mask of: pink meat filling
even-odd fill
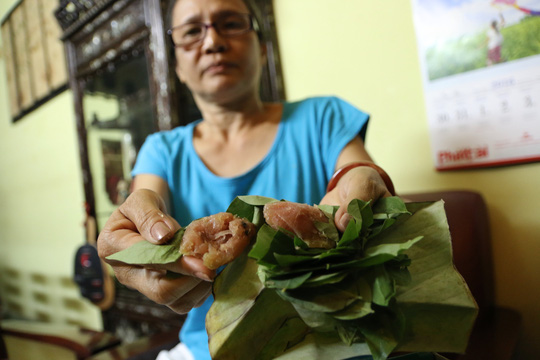
[[[266,204],[263,211],[265,220],[268,225],[277,230],[281,228],[291,232],[304,241],[309,247],[329,249],[335,247],[335,242],[327,237],[316,228],[314,222],[323,222],[328,223],[329,219],[321,210],[314,206],[298,203],[281,201]]]
[[[180,251],[182,254],[195,257],[203,260],[204,265],[211,269],[216,269],[230,262],[240,255],[256,233],[256,226],[244,219],[235,216],[232,214],[224,212],[202,218],[194,221],[186,227],[182,240]]]

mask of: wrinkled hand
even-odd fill
[[[157,303],[165,305],[178,313],[187,313],[194,307],[201,306],[211,292],[212,286],[212,280],[215,276],[215,272],[205,267],[200,259],[187,256],[183,256],[175,263],[164,265],[154,265],[145,267],[127,264],[116,261],[106,260],[107,256],[127,248],[139,241],[149,241],[156,244],[162,244],[171,239],[180,226],[173,218],[165,214],[165,206],[160,196],[151,190],[142,189],[134,191],[127,199],[111,216],[105,225],[98,238],[98,252],[100,257],[111,265],[117,278],[122,284],[135,289]]]
[[[335,215],[335,224],[341,232],[344,232],[347,225],[351,218],[347,211],[348,204],[354,199],[360,199],[364,201],[372,200],[373,202],[383,197],[393,196],[388,190],[383,180],[377,172],[377,171],[369,167],[357,167],[348,171],[339,181],[336,187],[325,195],[319,204],[336,205],[340,207]]]

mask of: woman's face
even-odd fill
[[[206,35],[200,43],[187,47],[178,47],[175,52],[177,61],[176,70],[179,79],[188,86],[195,96],[212,99],[216,101],[229,101],[239,97],[253,95],[258,93],[261,70],[265,57],[265,50],[260,44],[255,32],[251,31],[232,37],[225,37],[216,32],[215,27],[211,27],[206,30]],[[172,18],[172,27],[195,22],[210,24],[231,12],[244,14],[250,12],[242,0],[178,0],[173,9]]]

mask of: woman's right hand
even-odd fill
[[[153,191],[146,189],[141,189],[133,192],[119,208],[113,212],[100,234],[97,242],[99,256],[111,266],[118,280],[123,284],[137,290],[155,302],[167,306],[176,312],[183,314],[189,312],[192,308],[201,306],[211,292],[215,271],[211,270],[204,266],[201,260],[187,256],[182,256],[177,262],[165,265],[139,266],[105,259],[110,255],[127,248],[139,241],[147,241],[157,244],[162,244],[171,239],[180,226],[174,219],[166,214],[164,203],[160,195]]]

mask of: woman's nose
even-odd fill
[[[220,52],[225,51],[226,47],[226,41],[216,30],[213,26],[209,26],[203,39],[203,51],[207,53]]]

